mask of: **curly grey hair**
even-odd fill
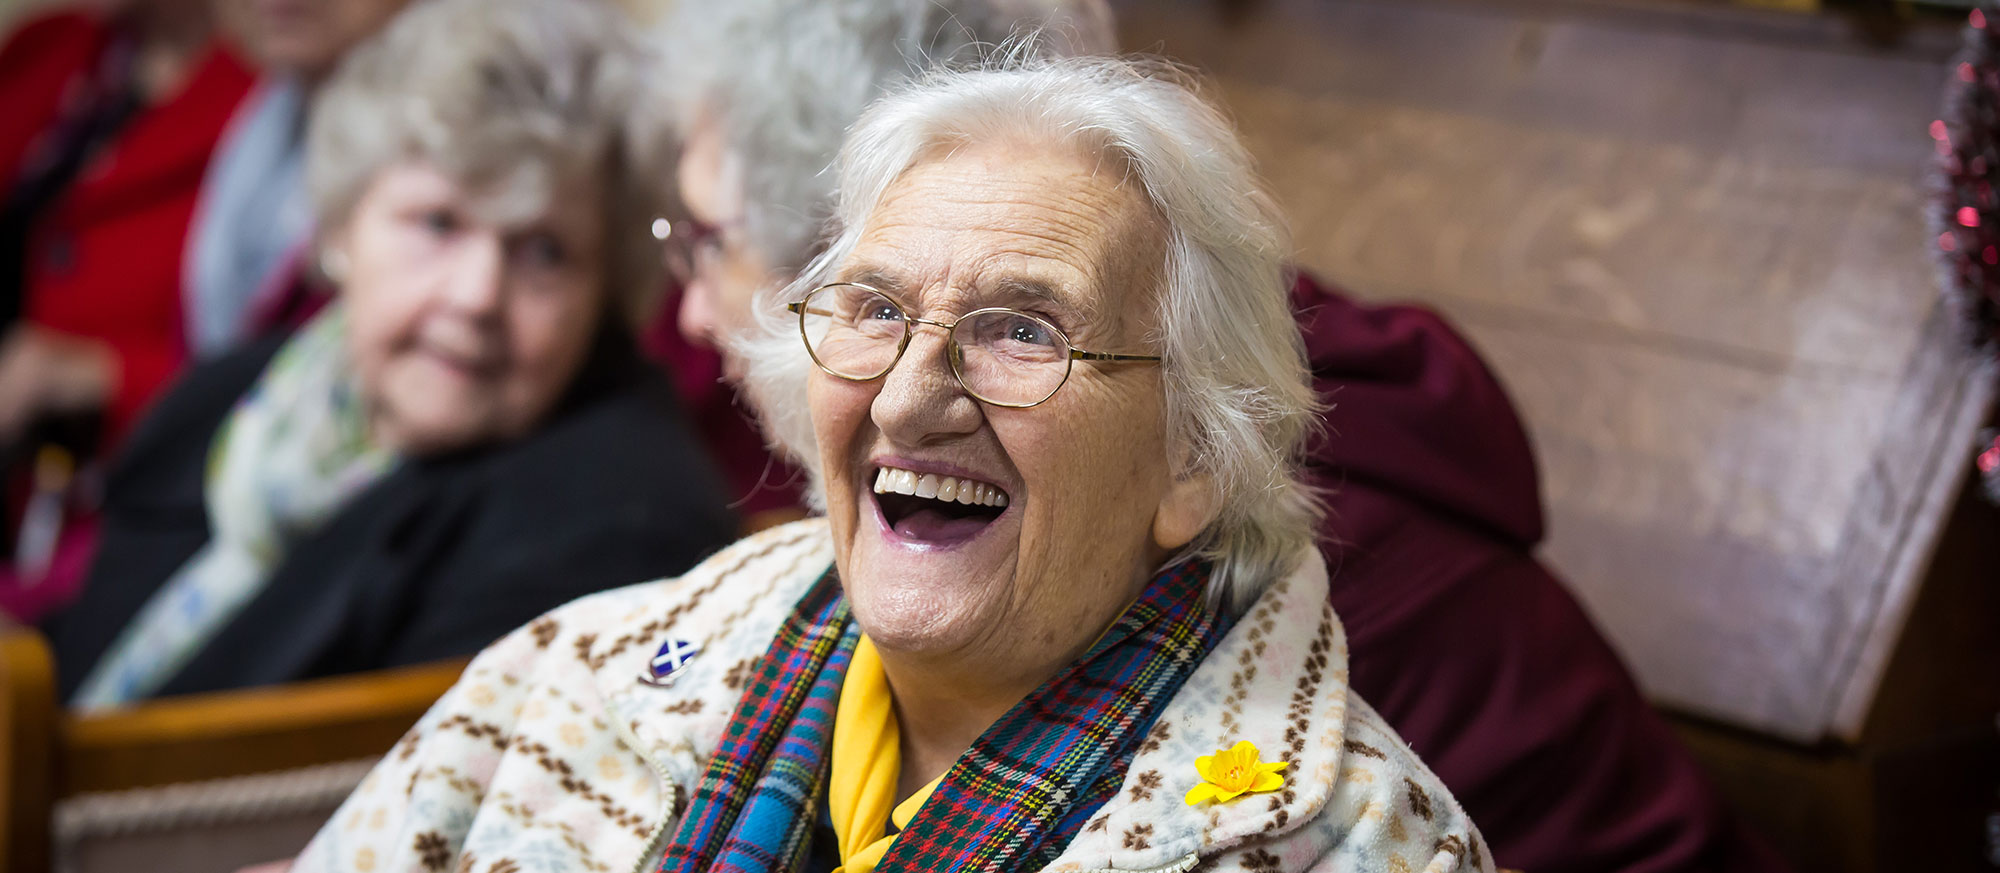
[[[631,28],[621,9],[604,0],[420,0],[398,15],[384,31],[351,52],[315,99],[307,135],[306,177],[320,229],[340,227],[379,170],[410,157],[425,160],[479,192],[487,206],[511,216],[536,215],[581,179],[598,179],[603,191],[608,289],[629,327],[649,318],[660,289],[658,252],[648,226],[662,205],[657,179],[668,172],[663,156],[639,147],[630,111],[651,59],[629,35]]]
[[[1318,411],[1300,336],[1290,309],[1285,270],[1291,247],[1284,221],[1228,120],[1185,73],[1163,63],[1102,58],[1024,58],[1018,54],[980,70],[934,72],[874,105],[854,127],[837,163],[838,192],[829,247],[789,286],[767,294],[755,309],[762,322],[754,335],[740,339],[738,351],[749,364],[747,388],[775,439],[811,466],[817,461],[805,393],[812,365],[784,305],[832,278],[856,244],[884,192],[908,169],[959,143],[1017,137],[1081,148],[1120,163],[1165,221],[1168,244],[1152,342],[1163,350],[1168,434],[1179,446],[1175,475],[1201,475],[1211,481],[1219,514],[1178,559],[1197,557],[1214,562],[1211,602],[1241,609],[1311,548],[1323,508],[1301,475],[1300,459]]]
[[[1110,11],[1102,0],[736,0],[722,4],[681,2],[657,29],[665,71],[662,87],[668,126],[684,134],[705,113],[711,113],[743,170],[744,234],[749,246],[770,268],[790,274],[809,260],[831,208],[834,182],[828,171],[847,130],[874,98],[934,64],[973,60],[976,53],[1030,31],[1038,33],[1043,51],[1060,54],[1108,53],[1115,48]]]

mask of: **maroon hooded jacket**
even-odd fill
[[[1535,461],[1525,433],[1501,385],[1465,340],[1437,315],[1415,306],[1363,306],[1301,274],[1292,293],[1319,396],[1333,407],[1309,455],[1308,477],[1328,492],[1329,513],[1320,541],[1331,575],[1330,600],[1349,634],[1351,685],[1392,725],[1454,793],[1486,836],[1498,864],[1531,873],[1785,870],[1783,862],[1737,826],[1684,749],[1640,694],[1616,655],[1558,580],[1531,553],[1545,533]]]
[[[1639,693],[1615,654],[1564,588],[1531,554],[1544,532],[1536,466],[1526,435],[1502,387],[1465,340],[1437,315],[1413,306],[1361,306],[1301,274],[1292,294],[1321,399],[1331,404],[1326,431],[1313,446],[1307,474],[1328,493],[1330,513],[1320,541],[1332,576],[1330,598],[1349,635],[1351,685],[1403,736],[1470,811],[1500,864],[1532,873],[1662,873],[1784,871],[1786,865],[1737,828],[1688,755]],[[645,343],[655,358],[674,370],[683,400],[739,494],[746,513],[793,501],[802,478],[767,453],[720,377],[717,356],[680,338],[670,310]]]

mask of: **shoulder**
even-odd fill
[[[761,654],[800,580],[822,571],[831,554],[823,522],[806,521],[746,537],[682,576],[593,594],[546,613],[495,643],[473,660],[460,680],[375,769],[302,853],[294,870],[441,869],[434,860],[536,858],[547,869],[627,869],[640,862],[674,804],[701,777],[702,757],[718,738],[738,692],[727,677],[734,662]],[[669,696],[633,681],[662,638],[685,633],[718,654],[704,654]]]
[[[666,383],[652,373],[597,391],[589,400],[557,410],[539,429],[515,443],[490,452],[481,463],[501,474],[512,493],[520,494],[522,485],[549,490],[551,494],[600,499],[609,495],[647,495],[685,499],[682,495],[721,499],[723,493],[685,419],[674,404]],[[662,482],[675,486],[662,495]]]
[[[643,555],[672,552],[677,562],[652,568],[651,572],[679,572],[695,557],[733,539],[740,530],[728,496],[706,455],[657,383],[648,380],[596,397],[590,403],[562,411],[533,434],[469,458],[438,460],[436,474],[460,482],[477,494],[476,537],[512,549],[531,547],[546,553],[605,547],[619,550],[602,556],[608,560],[627,553]],[[552,517],[565,519],[559,530],[548,527]]]
[[[583,660],[602,670],[609,657],[628,648],[598,645],[602,641],[648,638],[660,631],[658,617],[665,615],[699,617],[705,610],[744,611],[767,596],[794,593],[829,567],[833,554],[825,520],[809,519],[768,529],[736,541],[677,577],[646,582],[584,596],[543,615],[514,634],[536,639],[535,649],[548,649],[552,640],[565,639]],[[714,599],[707,595],[726,588],[729,596]]]
[[[109,34],[100,19],[75,12],[61,12],[27,18],[0,42],[0,91],[6,111],[0,111],[0,175],[10,179],[30,147],[58,116],[62,100],[76,78],[85,72],[101,52]]]
[[[647,667],[657,648],[669,638],[686,640],[706,652],[699,668],[687,674],[686,688],[720,684],[725,667],[762,652],[781,617],[832,562],[831,544],[823,520],[813,519],[769,529],[733,543],[677,577],[618,588],[579,598],[534,620],[514,635],[513,654],[496,656],[495,664],[508,664],[510,672],[521,677],[548,671],[547,659],[565,662],[561,670],[581,669],[613,696]]]
[[[100,18],[75,10],[59,10],[44,14],[28,16],[11,32],[0,46],[0,58],[12,60],[26,56],[49,56],[84,50],[104,37],[106,26]]]
[[[192,367],[171,384],[140,419],[111,470],[108,491],[116,495],[135,485],[136,478],[178,474],[182,456],[192,452],[194,458],[205,459],[210,441],[219,426],[240,399],[256,383],[287,337],[275,336],[255,340],[231,352]]]
[[[171,419],[190,415],[220,417],[219,413],[225,412],[260,379],[273,358],[291,338],[287,333],[258,338],[217,357],[200,362],[190,368],[169,387],[147,417]]]
[[[510,687],[526,688],[549,683],[571,688],[596,673],[611,670],[625,676],[632,665],[617,662],[618,656],[637,649],[678,622],[697,627],[725,612],[746,612],[766,600],[778,600],[802,586],[798,580],[817,577],[831,561],[832,551],[824,520],[811,519],[773,528],[735,542],[680,576],[653,580],[586,595],[548,611],[489,646],[470,665],[461,684],[483,676]],[[727,588],[727,597],[708,596]]]

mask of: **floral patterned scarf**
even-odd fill
[[[71,703],[82,708],[106,708],[148,697],[175,675],[260,592],[293,544],[313,533],[339,509],[393,468],[394,457],[368,440],[366,417],[354,385],[346,347],[344,309],[336,303],[320,313],[284,346],[221,427],[212,446],[204,487],[211,539],[154,593],[89,672]]]

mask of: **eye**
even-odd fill
[[[983,313],[962,324],[961,343],[970,345],[999,358],[1010,361],[1040,363],[1059,359],[1065,352],[1066,343],[1052,327],[1036,318],[1020,312],[1001,310]]]
[[[853,330],[872,337],[885,338],[900,336],[904,329],[902,311],[886,298],[879,295],[869,295],[857,302],[853,310]]]
[[[440,207],[426,210],[419,216],[419,223],[427,230],[437,236],[448,236],[458,231],[462,223],[456,214],[449,209]]]
[[[1036,346],[1052,346],[1056,342],[1053,334],[1048,327],[1032,319],[1017,316],[1009,319],[1006,325],[1006,338],[1014,342]]]
[[[546,233],[533,233],[519,239],[514,246],[518,258],[530,265],[540,267],[555,267],[566,263],[568,259],[567,248],[554,235]]]

